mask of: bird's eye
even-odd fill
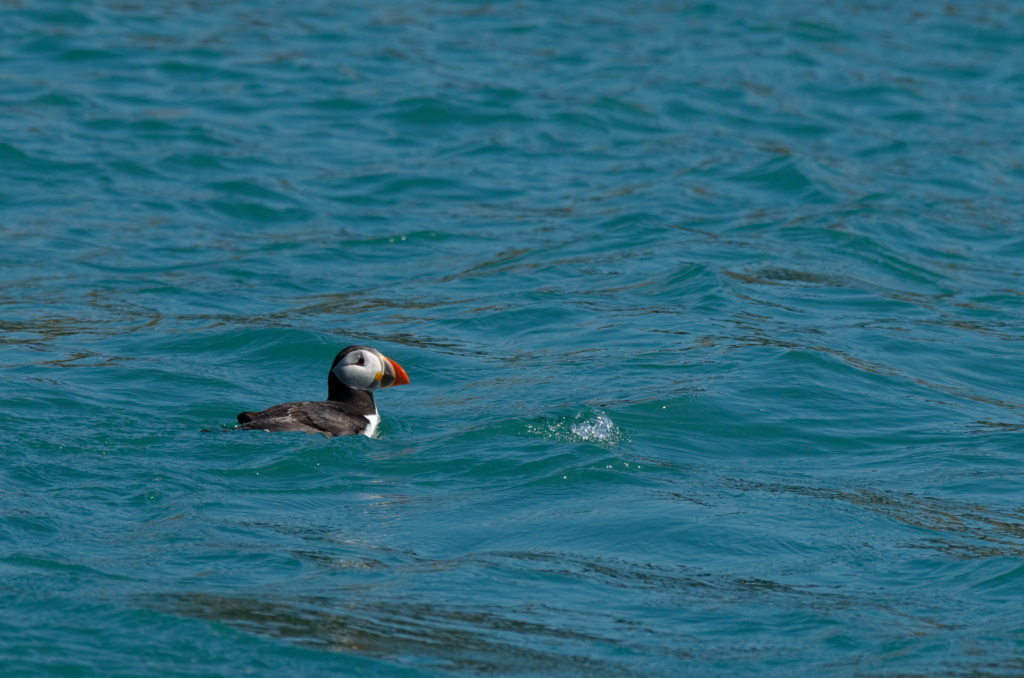
[[[356,364],[361,366],[365,364],[365,361],[363,356],[361,354]]]

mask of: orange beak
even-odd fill
[[[390,364],[393,369],[395,378],[393,382],[388,386],[406,385],[410,383],[406,373],[402,367],[392,360],[382,356]]]

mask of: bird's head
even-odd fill
[[[409,379],[402,367],[373,348],[357,345],[344,348],[337,356],[331,369],[331,374],[348,387],[366,391],[371,391],[381,388],[409,384]]]

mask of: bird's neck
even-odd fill
[[[353,406],[362,414],[374,414],[377,412],[372,392],[356,389],[349,387],[340,381],[332,372],[329,376],[328,381],[328,401],[344,402]]]

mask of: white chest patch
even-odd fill
[[[379,412],[375,408],[375,412],[370,415],[364,415],[370,422],[364,431],[363,434],[369,437],[373,437],[375,433],[380,420]]]

